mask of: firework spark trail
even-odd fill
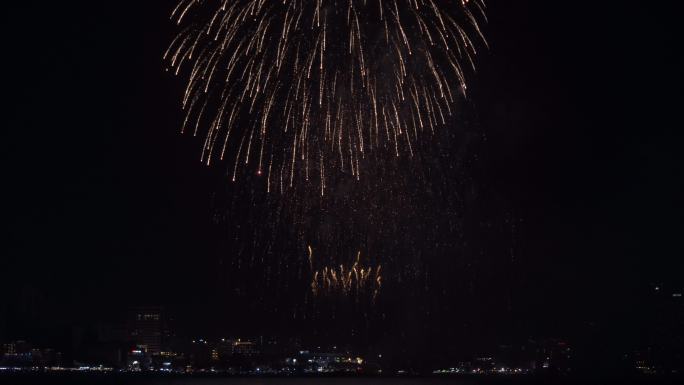
[[[337,266],[325,266],[318,270],[312,271],[311,290],[315,296],[336,294],[350,297],[366,294],[370,295],[373,303],[377,297],[382,286],[382,266],[378,266],[375,270],[373,267],[366,267],[361,264],[361,252],[359,251],[353,264],[345,269],[344,263]],[[312,259],[312,251],[311,246],[307,246],[310,262]]]
[[[205,137],[201,160],[208,165],[218,159],[232,162],[232,180],[237,179],[239,167],[265,175],[269,191],[292,187],[295,177],[319,184],[321,196],[325,191],[326,170],[338,169],[360,179],[364,164],[383,161],[388,155],[412,157],[417,150],[419,138],[446,124],[458,94],[466,92],[465,67],[474,67],[475,40],[485,42],[477,20],[485,20],[482,0],[441,1],[430,0],[180,0],[171,18],[184,27],[163,56],[174,74],[187,74],[187,83],[182,102],[186,115],[182,130],[192,123],[195,136],[203,129]],[[271,184],[272,171],[281,174],[281,183]]]

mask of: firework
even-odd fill
[[[204,137],[201,160],[208,165],[219,160],[227,165],[229,178],[234,181],[243,173],[253,173],[264,178],[267,190],[284,192],[299,179],[314,185],[324,194],[329,176],[333,171],[347,173],[358,179],[367,165],[385,161],[389,157],[413,157],[424,138],[446,125],[460,95],[465,93],[467,68],[474,68],[475,40],[484,42],[478,22],[484,19],[484,4],[479,0],[280,0],[181,0],[171,16],[183,29],[171,43],[164,57],[172,73],[188,77],[182,103],[186,116],[181,131]]]
[[[336,267],[330,266],[326,266],[312,272],[311,290],[314,295],[326,295],[337,294],[345,296],[351,296],[360,295],[365,293],[371,295],[374,302],[382,285],[382,265],[376,268],[370,267],[366,267],[361,264],[361,252],[359,251],[353,264],[347,267],[343,263]],[[308,247],[310,262],[312,258],[311,246]]]

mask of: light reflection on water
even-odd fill
[[[216,378],[212,379],[180,379],[161,381],[153,385],[469,385],[476,384],[476,381],[462,379],[448,378],[379,378],[291,378],[287,379],[265,378],[220,379]]]

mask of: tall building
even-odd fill
[[[8,355],[12,355],[16,354],[16,345],[13,343],[8,343],[3,345],[3,352],[1,353]]]
[[[131,342],[135,344],[137,348],[150,355],[155,355],[160,353],[162,349],[164,320],[163,315],[163,308],[160,306],[145,306],[141,307],[135,307],[130,309],[128,323],[128,335]]]

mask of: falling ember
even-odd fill
[[[475,40],[484,42],[478,20],[485,19],[482,0],[458,1],[410,0],[284,0],[280,1],[246,0],[222,1],[180,0],[172,14],[172,19],[183,28],[163,56],[172,72],[188,78],[182,102],[186,117],[181,130],[205,135],[201,160],[208,165],[217,160],[226,160],[232,181],[248,169],[265,176],[268,191],[283,191],[293,185],[295,178],[319,186],[321,197],[325,194],[327,174],[334,170],[351,173],[356,180],[361,177],[363,167],[373,162],[383,162],[389,155],[413,157],[419,149],[419,138],[445,126],[458,98],[465,90],[466,67],[474,68]],[[271,177],[281,182],[271,184]]]
[[[353,264],[346,266],[343,264],[336,266],[325,266],[312,272],[311,288],[312,292],[315,296],[324,295],[338,295],[350,297],[365,295],[371,296],[371,300],[375,301],[382,285],[382,267],[378,266],[377,268],[365,266],[361,263],[361,252],[359,251]],[[312,251],[310,245],[308,248],[310,261],[312,257]]]

